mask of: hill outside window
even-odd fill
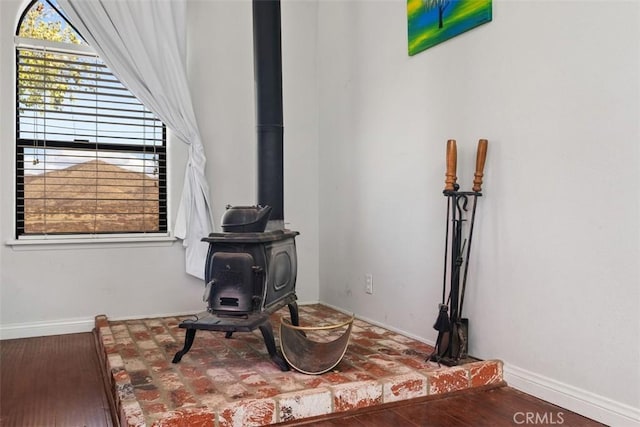
[[[16,43],[16,237],[59,235],[167,233],[166,129],[163,123],[124,87],[67,21],[54,0],[36,0],[27,7],[18,25]]]

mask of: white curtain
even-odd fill
[[[192,104],[186,74],[186,0],[58,0],[59,5],[73,24],[119,79],[141,102],[158,116],[177,137],[189,146],[189,157],[185,175],[184,187],[174,230],[176,237],[183,239],[183,245],[186,249],[186,272],[203,279],[207,245],[199,240],[213,231],[213,224],[208,185],[205,179],[205,155]]]

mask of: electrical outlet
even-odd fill
[[[365,277],[365,292],[368,294],[373,294],[373,281],[372,274],[366,274]]]

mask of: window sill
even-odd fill
[[[87,249],[148,247],[171,246],[178,238],[168,235],[159,234],[157,235],[125,236],[104,236],[96,235],[92,236],[38,237],[34,237],[11,240],[4,243],[8,246],[10,246],[16,251],[39,250],[78,249]]]

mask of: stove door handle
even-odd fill
[[[215,279],[210,280],[205,286],[205,291],[203,296],[203,300],[204,302],[208,302],[211,294],[211,290],[213,286],[215,283]]]

